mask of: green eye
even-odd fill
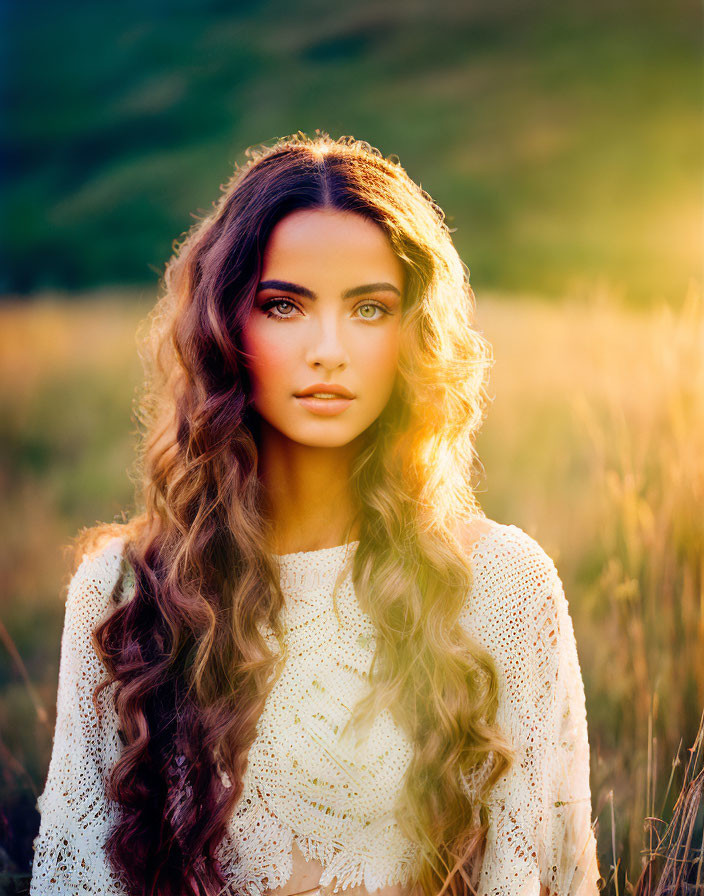
[[[371,316],[362,314],[363,319],[370,320],[375,320],[379,319],[385,314],[389,313],[387,309],[380,304],[373,302],[367,302],[359,306],[359,310],[364,309],[379,309],[383,314],[376,316]]]

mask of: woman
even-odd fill
[[[83,531],[67,599],[54,745],[36,842],[31,893],[240,894],[282,896],[303,892],[363,894],[594,894],[599,874],[590,820],[589,759],[583,688],[570,617],[557,570],[537,542],[516,526],[499,524],[483,516],[473,490],[474,438],[486,408],[490,346],[473,326],[474,296],[440,210],[400,166],[360,140],[298,134],[256,151],[234,175],[211,213],[193,227],[166,268],[163,294],[151,318],[147,386],[141,400],[141,510],[128,522]]]

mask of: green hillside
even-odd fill
[[[353,134],[399,157],[410,173],[446,209],[459,252],[469,266],[475,287],[557,295],[605,283],[641,304],[660,297],[677,301],[700,270],[702,121],[700,11],[694,4],[600,3],[530,4],[369,0],[343,5],[307,0],[252,3],[129,1],[114,3],[27,1],[6,11],[2,148],[5,176],[0,292],[28,293],[45,288],[76,290],[103,285],[155,284],[175,240],[214,199],[248,146],[296,131],[328,130],[332,135]]]

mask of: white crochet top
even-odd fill
[[[402,892],[411,886],[419,857],[417,849],[402,833],[394,817],[394,803],[411,757],[411,746],[385,710],[359,742],[341,735],[346,719],[365,687],[374,645],[374,627],[355,599],[350,562],[357,542],[326,549],[279,556],[288,658],[267,700],[248,759],[243,790],[219,854],[229,885],[223,896],[260,896],[287,883],[292,873],[294,844],[307,860],[318,860],[323,869],[319,884],[341,890]],[[584,692],[571,618],[556,567],[536,541],[517,526],[487,521],[490,525],[471,548],[475,579],[462,614],[462,623],[494,656],[499,676],[500,702],[497,721],[516,750],[516,761],[491,790],[488,833],[479,886],[480,896],[540,896],[541,883],[550,888],[550,896],[596,896],[599,873],[591,814],[588,743]],[[54,743],[45,789],[37,801],[41,822],[34,849],[30,896],[88,893],[98,896],[126,896],[103,855],[102,845],[118,815],[104,793],[104,779],[119,756],[118,721],[110,700],[113,684],[100,693],[101,706],[108,709],[100,728],[91,700],[92,687],[106,674],[91,645],[91,632],[110,610],[109,597],[122,565],[123,540],[114,538],[93,555],[85,555],[69,585],[62,639]],[[331,599],[336,576],[348,562],[337,596],[338,618]],[[122,596],[128,600],[135,581],[127,567]],[[477,777],[463,780],[466,788],[477,786]]]

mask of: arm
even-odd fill
[[[91,699],[94,686],[105,677],[105,668],[95,653],[92,643],[92,631],[111,609],[110,596],[119,575],[122,541],[113,539],[95,554],[84,556],[69,585],[67,596],[61,647],[57,701],[57,716],[52,753],[45,787],[37,802],[41,816],[40,829],[34,841],[34,855],[30,888],[30,896],[54,896],[58,893],[86,892],[117,896],[122,892],[104,857],[102,846],[115,817],[115,807],[105,799],[104,779],[119,756],[118,720],[108,697],[110,686],[100,693],[99,703],[104,712],[102,725],[98,719]]]
[[[508,532],[481,560],[470,604],[472,632],[494,656],[499,678],[499,706],[496,721],[513,746],[516,755],[512,766],[498,781],[489,795],[487,843],[478,887],[480,896],[596,896],[599,873],[596,856],[596,844],[590,823],[589,756],[584,695],[572,625],[560,579],[552,561],[534,540],[516,527],[508,527]]]
[[[542,841],[544,852],[542,858],[541,877],[549,886],[551,895],[590,896],[597,892],[596,883],[600,876],[597,860],[595,836],[591,826],[591,799],[589,779],[589,748],[584,689],[572,623],[561,581],[555,573],[552,597],[554,619],[556,624],[558,660],[551,726],[552,730],[545,763],[545,826]]]

